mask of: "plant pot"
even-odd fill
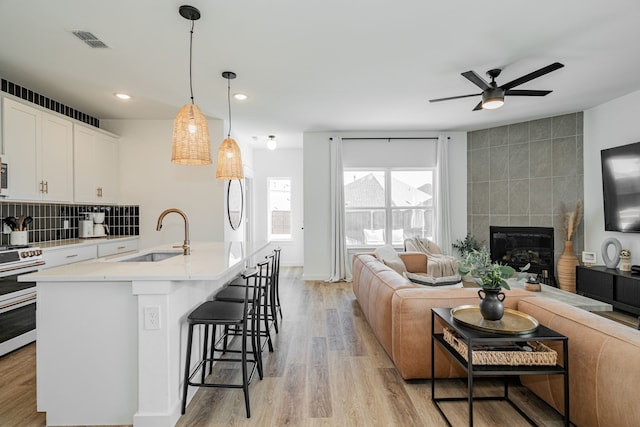
[[[485,320],[494,321],[500,320],[504,314],[504,307],[503,302],[506,296],[500,289],[481,289],[477,291],[481,301],[479,304],[480,312]]]
[[[563,252],[559,258],[557,266],[557,276],[559,284],[559,288],[566,291],[574,293],[576,292],[575,281],[576,283],[576,268],[579,264],[578,259],[574,253],[572,241],[565,241]]]

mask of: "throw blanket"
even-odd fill
[[[452,276],[458,274],[457,270],[455,257],[441,254],[437,248],[432,247],[436,245],[427,239],[424,239],[420,237],[415,237],[405,240],[405,251],[416,251],[424,253],[428,256],[427,270],[428,274],[434,277],[439,277]],[[430,245],[433,249],[430,250]]]

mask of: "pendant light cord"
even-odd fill
[[[229,117],[229,121],[228,138],[230,138],[231,126],[231,111],[230,92],[230,78],[227,78],[228,82],[228,107]]]
[[[192,22],[190,34],[190,42],[189,63],[189,77],[190,89],[191,101],[193,105],[194,103],[193,89],[192,78],[192,61],[193,41],[193,37],[195,21],[194,20],[190,21]]]

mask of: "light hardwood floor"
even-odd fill
[[[391,361],[377,341],[362,314],[349,283],[328,284],[323,282],[302,281],[302,268],[282,268],[281,273],[281,296],[283,305],[284,321],[274,340],[275,352],[265,356],[265,377],[261,381],[256,377],[250,387],[252,418],[245,418],[242,390],[228,389],[199,389],[177,427],[259,426],[446,426],[430,399],[430,380],[404,381],[397,373]],[[35,411],[35,343],[0,359],[0,427],[39,427],[45,425],[45,415]],[[528,425],[506,402],[481,402],[474,404],[475,426],[521,426]],[[542,426],[563,425],[560,415],[523,387],[515,384],[510,389],[510,397]],[[467,426],[467,405],[463,403],[444,403],[443,407],[455,426]],[[437,395],[466,395],[466,381],[455,380],[438,382]],[[501,384],[489,381],[477,383],[477,395],[501,394]],[[220,364],[214,374],[230,378],[238,377],[238,370]]]

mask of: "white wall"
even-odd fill
[[[255,240],[267,240],[268,203],[268,178],[291,177],[292,229],[292,237],[290,241],[276,242],[281,248],[281,266],[302,266],[304,261],[303,204],[303,198],[314,197],[312,193],[305,193],[303,186],[303,149],[282,149],[278,148],[274,150],[260,150],[255,153],[253,189],[255,205],[253,215],[255,222]]]
[[[363,138],[390,137],[437,137],[439,132],[308,132],[303,134],[304,213],[304,271],[303,276],[305,280],[327,280],[330,275],[330,184],[330,169],[329,138],[334,136]],[[449,138],[449,165],[452,235],[453,241],[462,238],[466,235],[467,227],[466,213],[467,209],[467,175],[466,132],[444,132]],[[363,152],[363,157],[368,154]]]
[[[636,233],[604,232],[604,216],[600,150],[640,141],[640,122],[638,118],[638,106],[640,102],[640,91],[638,91],[585,111],[584,118],[584,213],[585,242],[584,250],[598,253],[598,264],[602,264],[601,247],[602,243],[606,238],[615,237],[621,242],[623,248],[630,249],[632,253],[631,264],[640,264],[640,234]]]
[[[173,128],[173,120],[115,120],[111,121],[101,121],[107,129],[119,135],[119,203],[128,204],[138,204],[140,208],[140,248],[169,243],[182,243],[184,234],[184,223],[178,214],[170,214],[165,218],[160,233],[155,230],[158,217],[163,210],[174,207],[183,210],[188,216],[190,224],[190,237],[192,241],[202,241],[207,240],[222,241],[224,237],[224,224],[226,220],[226,211],[224,207],[224,182],[215,178],[215,167],[217,159],[217,148],[223,137],[223,122],[219,120],[209,120],[209,127],[212,144],[213,165],[203,166],[186,166],[171,163],[171,140]]]

